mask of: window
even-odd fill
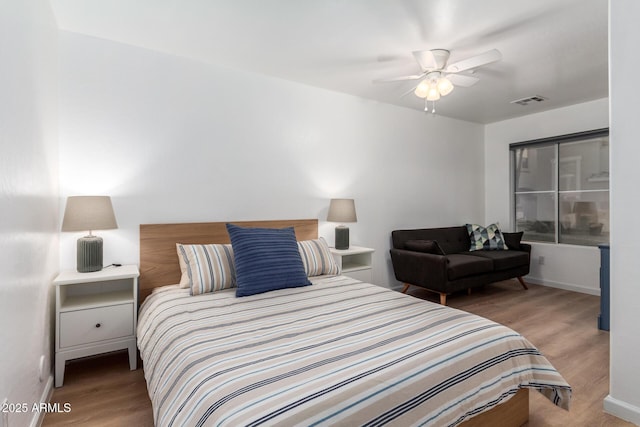
[[[516,231],[524,231],[523,240],[580,245],[596,245],[609,242],[609,134],[608,129],[593,131],[510,145],[512,167],[514,219]]]

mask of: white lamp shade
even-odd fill
[[[438,80],[438,82],[437,86],[441,96],[445,96],[452,92],[454,88],[454,87],[450,80],[445,77],[443,77]]]
[[[332,222],[346,223],[349,222],[357,222],[357,218],[356,213],[354,199],[331,199],[330,204],[327,221]]]
[[[115,217],[110,197],[108,196],[72,196],[67,199],[61,231],[84,231],[114,229],[118,228]]]
[[[438,90],[437,86],[433,85],[434,86],[431,86],[428,92],[426,99],[429,101],[436,101],[440,99],[440,94]]]
[[[414,92],[415,95],[421,98],[426,98],[429,90],[429,83],[427,79],[423,79],[417,86]]]

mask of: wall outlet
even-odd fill
[[[544,265],[545,263],[545,257],[543,256],[539,256],[538,259],[538,264],[540,265]]]

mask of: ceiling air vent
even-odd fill
[[[517,104],[525,106],[533,102],[541,102],[547,99],[545,97],[538,95],[528,97],[512,101],[509,103],[516,104]]]

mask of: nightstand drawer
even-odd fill
[[[60,347],[63,348],[105,340],[133,335],[133,305],[132,303],[81,310],[65,312],[60,313]]]

